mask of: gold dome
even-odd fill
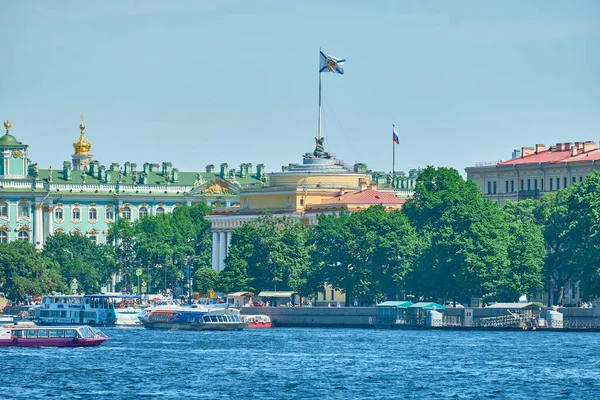
[[[90,155],[90,151],[91,149],[92,143],[85,139],[84,134],[85,126],[83,122],[84,117],[82,113],[81,117],[82,119],[80,126],[81,133],[80,131],[80,138],[75,142],[73,144],[76,156],[83,155]]]

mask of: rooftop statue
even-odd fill
[[[194,188],[198,187],[205,183],[204,179],[203,178],[199,172],[197,175],[197,177],[194,183]]]
[[[303,158],[323,158],[327,159],[331,158],[331,156],[327,151],[326,153],[324,147],[324,143],[325,137],[320,137],[322,138],[315,138],[316,144],[315,150],[311,153],[306,153]]]
[[[33,165],[33,175],[34,179],[37,179],[39,176],[39,170],[38,165],[37,163]]]
[[[48,181],[50,184],[53,180],[52,172],[52,168],[53,167],[49,166],[48,173]]]

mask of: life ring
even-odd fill
[[[121,309],[125,308],[125,304],[122,302],[120,305],[120,307]]]

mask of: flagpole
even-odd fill
[[[318,128],[318,132],[317,137],[320,141],[321,137],[321,122],[322,116],[321,118],[322,109],[321,90],[321,73],[319,70],[319,113]]]
[[[392,180],[391,185],[392,183],[392,189],[394,186],[395,168],[395,140],[392,140],[393,152],[393,163],[392,176]],[[395,126],[393,123],[393,135],[395,131]]]

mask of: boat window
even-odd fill
[[[33,330],[28,330],[27,335],[28,338],[37,338],[38,334],[37,336],[37,330],[35,330],[31,329]]]
[[[24,333],[26,333],[22,330],[14,330],[16,331],[12,331],[14,332],[14,336],[16,336],[18,338],[22,338],[24,337]]]
[[[62,330],[56,330],[52,329],[54,330],[49,330],[49,337],[52,338],[60,338],[64,337],[64,331]]]
[[[72,338],[77,337],[76,335],[76,331],[73,329],[67,329],[69,330],[65,330],[65,337]]]
[[[234,317],[236,322],[240,322],[240,319],[238,315],[235,315]]]
[[[42,329],[44,330],[38,330],[38,337],[41,338],[47,338],[48,336],[48,330]]]
[[[218,315],[214,317],[216,317],[216,322],[223,322],[223,321],[221,317],[221,316]]]

